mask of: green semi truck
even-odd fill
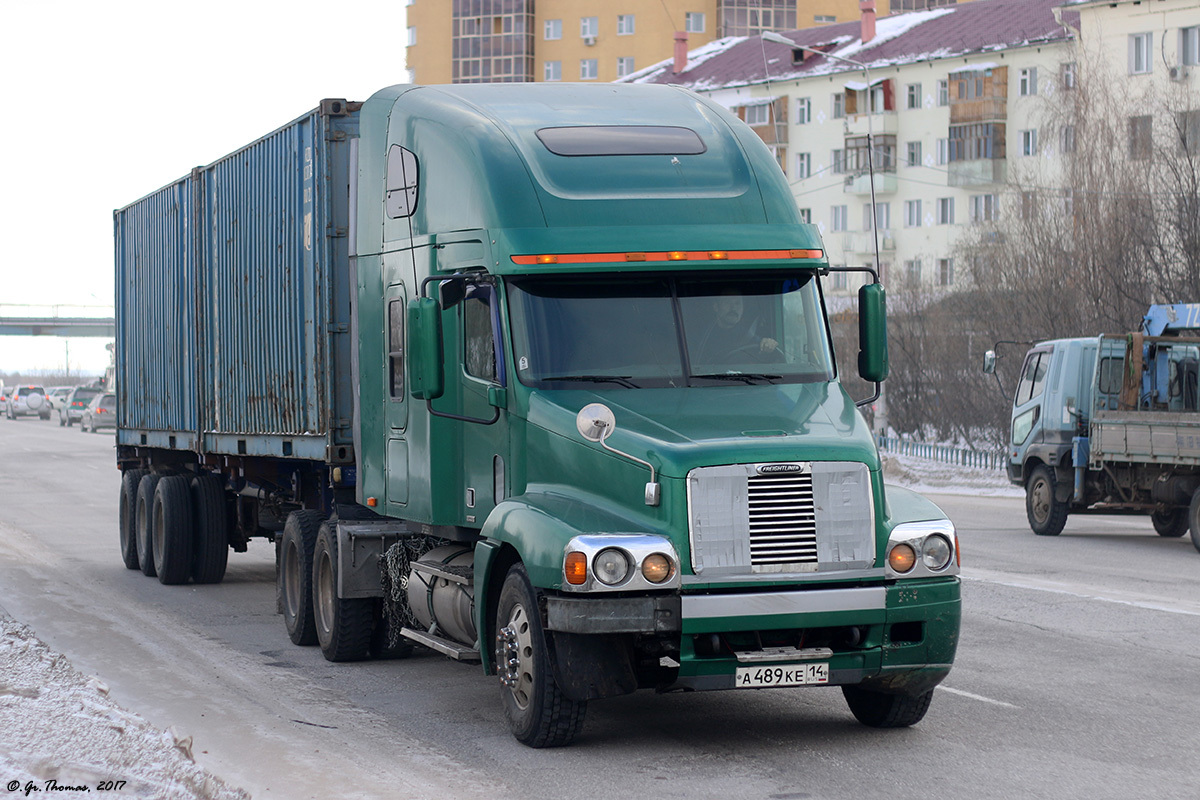
[[[389,87],[360,104],[330,99],[306,116],[116,213],[121,551],[126,564],[168,584],[221,581],[228,553],[261,536],[277,543],[278,605],[293,643],[318,645],[333,662],[402,655],[421,645],[498,675],[504,712],[515,737],[531,747],[566,745],[580,734],[588,701],[634,692],[840,686],[852,713],[867,726],[896,727],[919,722],[955,656],[960,620],[958,545],[954,526],[936,506],[912,492],[883,485],[878,452],[860,413],[840,382],[819,279],[831,269],[816,227],[801,222],[784,176],[762,140],[721,106],[679,88],[653,86],[541,84]],[[875,281],[860,291],[858,373],[874,383],[888,374],[883,288]]]

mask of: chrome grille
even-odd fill
[[[750,557],[752,566],[817,562],[817,535],[811,472],[798,475],[756,475],[747,479]]]

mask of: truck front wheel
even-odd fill
[[[370,598],[341,598],[337,596],[338,554],[338,540],[336,532],[329,521],[321,524],[313,554],[313,597],[317,638],[323,654],[328,661],[337,662],[361,660],[368,657],[374,628],[374,600]]]
[[[547,638],[540,621],[537,599],[523,565],[518,563],[510,569],[500,593],[496,617],[498,627],[495,658],[502,686],[502,700],[505,716],[516,740],[535,748],[569,745],[583,727],[587,704],[570,700],[562,692],[555,681],[547,645]]]
[[[1026,487],[1026,501],[1028,521],[1034,533],[1043,536],[1056,536],[1063,530],[1068,514],[1067,504],[1058,500],[1056,496],[1057,480],[1053,469],[1045,465],[1039,465],[1033,469]]]
[[[914,696],[885,693],[851,685],[843,685],[842,690],[850,710],[858,721],[867,726],[878,728],[889,728],[906,727],[916,724],[924,717],[932,700],[933,690]]]

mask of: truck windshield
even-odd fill
[[[511,280],[509,298],[517,376],[524,384],[542,388],[633,388],[825,382],[833,379],[834,369],[821,301],[812,271],[726,276],[652,276],[524,277]]]

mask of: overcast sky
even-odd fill
[[[211,0],[181,3],[158,0],[0,0],[0,100],[4,105],[0,137],[3,165],[0,174],[0,316],[50,315],[58,304],[61,316],[110,316],[114,297],[112,210],[127,204],[299,116],[328,96],[363,101],[376,90],[406,80],[404,0],[342,0],[336,3],[307,0]],[[0,371],[63,368],[66,348],[62,339],[0,336]],[[109,362],[102,339],[73,339],[69,341],[71,369],[100,373]]]

